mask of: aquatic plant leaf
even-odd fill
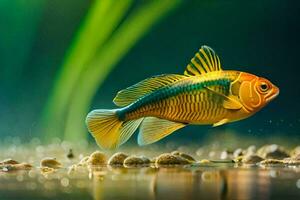
[[[67,53],[64,61],[60,70],[57,74],[52,90],[45,106],[42,118],[42,127],[47,127],[46,130],[43,130],[45,139],[46,138],[57,136],[58,137],[63,134],[66,116],[68,110],[68,106],[71,100],[76,85],[84,69],[88,67],[88,63],[94,58],[97,51],[107,40],[126,14],[132,3],[132,0],[117,1],[105,0],[94,1],[86,16]]]
[[[78,138],[86,137],[86,129],[83,122],[90,107],[93,98],[97,91],[97,90],[111,71],[126,54],[150,29],[157,22],[164,16],[179,5],[182,0],[175,0],[171,1],[167,0],[163,0],[159,1],[150,1],[132,11],[110,38],[89,63],[87,68],[81,75],[80,79],[77,81],[76,90],[74,90],[73,95],[69,104],[65,129],[65,139],[78,141]]]
[[[113,101],[117,106],[126,106],[135,101],[141,97],[154,91],[158,89],[171,84],[186,77],[187,76],[172,74],[164,74],[162,75],[154,76],[144,80],[136,84],[118,92],[116,96]]]
[[[140,131],[138,137],[138,144],[141,145],[145,145],[153,143],[169,135],[175,131],[186,126],[185,124],[169,121],[167,120],[154,117],[146,117],[143,121],[140,127]]]
[[[199,50],[191,60],[191,61],[186,68],[184,74],[190,76],[197,76],[206,73],[214,71],[218,71],[222,70],[221,68],[221,64],[218,56],[214,51],[213,49],[209,47],[204,45]]]

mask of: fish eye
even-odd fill
[[[259,89],[263,92],[266,92],[269,88],[268,84],[264,82],[262,82],[259,87],[261,88]]]

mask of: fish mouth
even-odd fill
[[[266,96],[266,101],[270,101],[277,97],[279,95],[280,91],[280,89],[274,85],[273,86],[272,90],[269,95]]]

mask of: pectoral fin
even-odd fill
[[[238,110],[242,108],[242,104],[237,100],[236,99],[233,95],[230,95],[224,99],[223,106],[224,108],[232,110]]]
[[[242,108],[242,105],[238,99],[238,98],[231,94],[232,95],[226,95],[214,90],[214,89],[210,87],[206,87],[207,89],[215,94],[216,94],[223,98],[223,107],[227,109],[234,110],[238,110]]]

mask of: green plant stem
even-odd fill
[[[63,135],[64,124],[68,107],[73,90],[78,80],[80,75],[84,69],[100,47],[108,38],[122,19],[128,10],[133,0],[112,1],[110,0],[96,0],[88,13],[83,24],[79,30],[72,45],[67,53],[65,61],[62,66],[54,83],[54,86],[43,113],[42,126],[47,128],[44,133],[45,139],[51,137]]]
[[[94,96],[98,88],[113,68],[125,55],[142,36],[158,21],[166,14],[173,9],[179,4],[180,0],[162,0],[160,1],[151,1],[147,4],[133,12],[118,29],[91,62],[80,78],[77,85],[76,91],[70,103],[65,132],[65,139],[69,140],[73,140],[85,139],[86,137],[85,133],[87,132],[85,125],[85,117],[88,111]]]

